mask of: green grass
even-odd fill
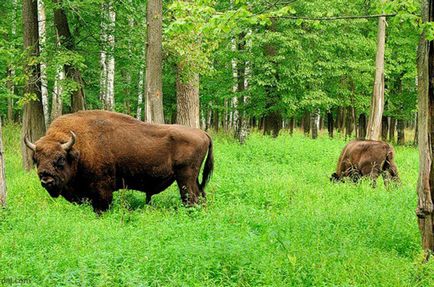
[[[342,139],[321,138],[313,141],[299,134],[293,136],[283,135],[275,139],[252,134],[245,146],[239,146],[230,137],[214,134],[215,150],[215,172],[207,190],[208,204],[199,208],[185,208],[181,206],[176,184],[154,198],[151,206],[144,205],[144,194],[131,191],[117,192],[113,207],[101,216],[96,216],[90,206],[75,206],[62,199],[53,200],[39,184],[35,172],[26,173],[21,170],[18,127],[7,126],[4,131],[8,188],[8,207],[0,212],[0,285],[12,279],[26,279],[24,286],[301,286],[434,286],[434,263],[422,264],[422,252],[415,214],[418,159],[417,150],[411,147],[396,147],[397,161],[403,186],[385,189],[380,179],[377,189],[371,189],[368,181],[360,184],[331,184],[328,179],[335,167],[338,156],[345,143]]]

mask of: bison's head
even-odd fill
[[[37,141],[36,144],[31,143],[25,136],[24,140],[27,147],[33,151],[33,160],[37,167],[38,174],[41,184],[49,193],[53,197],[58,197],[65,186],[70,180],[76,171],[79,153],[73,147],[76,141],[76,136],[71,130],[71,137],[65,142],[61,142],[44,139]]]

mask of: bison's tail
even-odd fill
[[[214,162],[213,149],[213,145],[211,137],[207,134],[207,135],[209,139],[209,144],[207,158],[205,162],[202,179],[200,186],[201,191],[203,191],[211,176],[214,168]]]

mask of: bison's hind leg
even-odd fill
[[[180,192],[182,202],[186,205],[193,205],[198,204],[199,196],[202,192],[199,187],[198,180],[199,171],[197,169],[189,167],[185,167],[177,171],[176,176],[176,181],[178,185]]]

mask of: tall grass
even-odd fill
[[[101,216],[96,216],[90,206],[75,206],[62,199],[53,200],[39,184],[35,172],[26,173],[21,170],[19,134],[17,126],[7,126],[4,131],[6,146],[6,169],[8,184],[8,207],[0,212],[0,284],[24,278],[24,286],[284,286],[434,286],[434,263],[423,264],[415,213],[418,159],[416,149],[409,147],[396,147],[397,162],[403,186],[385,189],[381,182],[373,190],[367,181],[360,184],[331,184],[328,179],[335,167],[338,156],[345,143],[342,139],[329,140],[326,136],[313,141],[298,134],[291,137],[285,134],[275,139],[252,134],[244,146],[240,146],[227,136],[214,134],[215,150],[215,173],[207,189],[208,201],[206,206],[195,208],[182,208],[176,185],[154,197],[151,206],[144,205],[144,194],[132,191],[117,192],[112,208]]]

